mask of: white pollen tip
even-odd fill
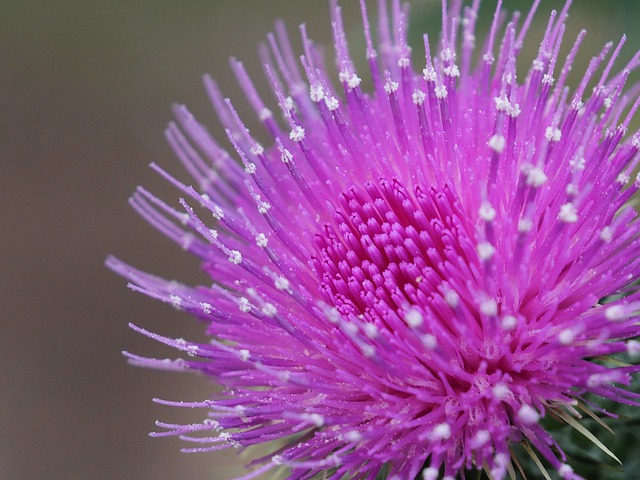
[[[273,115],[271,110],[267,108],[263,108],[259,113],[259,119],[260,121],[264,121],[272,117]]]
[[[240,359],[243,361],[248,361],[250,357],[250,353],[249,350],[245,349],[241,349],[239,352]]]
[[[271,208],[271,204],[267,203],[269,202],[261,201],[261,200],[257,202],[258,211],[260,214],[264,214]]]
[[[337,98],[332,96],[328,96],[330,97],[325,97],[325,103],[327,107],[330,111],[336,110],[339,106],[339,102]]]
[[[390,94],[397,91],[399,85],[398,82],[390,81],[389,81],[385,83],[384,87],[385,93]]]
[[[550,142],[556,142],[560,141],[561,137],[561,130],[556,127],[551,127],[551,126],[546,128],[545,133],[545,138]]]
[[[341,316],[337,309],[333,308],[326,310],[326,315],[328,320],[333,324],[337,324],[341,321]]]
[[[574,184],[568,184],[565,190],[565,193],[566,191],[567,195],[574,196],[578,194],[579,192],[578,187]]]
[[[426,96],[425,94],[422,90],[418,90],[416,89],[411,96],[411,97],[413,101],[416,105],[422,105]]]
[[[376,350],[374,346],[366,344],[364,344],[360,346],[362,353],[366,358],[370,358],[374,356],[376,352]]]
[[[278,290],[287,291],[291,290],[290,289],[290,283],[286,278],[282,277],[278,277],[275,281],[275,285]]]
[[[526,173],[526,184],[537,188],[541,186],[547,182],[547,176],[541,168],[537,167],[534,167],[529,169]]]
[[[527,219],[521,219],[518,223],[518,232],[523,233],[528,233],[533,227],[533,223],[531,220]]]
[[[480,306],[480,310],[484,315],[489,316],[495,316],[497,313],[497,303],[494,299],[490,298],[483,301]]]
[[[441,100],[446,98],[448,94],[446,87],[443,85],[441,85],[437,87],[436,86],[435,91],[436,97]]]
[[[488,146],[493,150],[499,154],[503,152],[506,144],[506,140],[504,136],[500,134],[495,134],[489,139]]]
[[[601,386],[605,381],[605,379],[603,375],[599,374],[593,374],[588,377],[587,382],[587,386],[591,388],[595,388]]]
[[[351,430],[344,435],[345,440],[346,440],[353,443],[360,442],[358,441],[362,440],[362,436],[359,432],[355,430]]]
[[[343,323],[342,326],[343,330],[349,334],[351,336],[356,336],[358,333],[358,326],[354,323],[349,322],[347,323]]]
[[[291,96],[287,96],[289,97],[286,97],[284,104],[285,109],[289,112],[293,111],[295,106],[293,98]]]
[[[574,478],[574,471],[572,467],[566,464],[561,464],[561,465],[558,469],[558,473],[563,480],[568,480]]]
[[[413,92],[412,97],[413,103],[417,105],[422,105],[424,102],[426,96],[424,92],[420,90],[417,89]]]
[[[503,453],[497,453],[494,458],[494,462],[496,465],[504,467],[509,464],[510,460],[509,456],[507,454]]]
[[[361,82],[361,79],[354,73],[348,78],[347,82],[348,88],[353,89],[359,86]]]
[[[433,467],[428,467],[422,471],[422,479],[425,480],[437,480],[439,475],[439,470]]]
[[[518,414],[518,419],[525,424],[533,424],[538,422],[540,418],[540,414],[536,410],[530,406],[525,404],[519,409]]]
[[[224,212],[221,207],[217,206],[214,206],[212,210],[212,213],[213,217],[219,220],[223,218],[224,218]]]
[[[281,161],[284,163],[289,163],[293,158],[293,157],[292,153],[288,150],[284,148],[282,148],[281,153]]]
[[[576,334],[575,333],[572,329],[566,329],[562,331],[561,331],[558,336],[558,340],[561,345],[568,345],[573,343],[575,339]]]
[[[452,308],[456,308],[459,304],[459,298],[458,294],[454,291],[453,290],[449,290],[445,293],[444,298],[446,303]]]
[[[502,318],[501,322],[501,326],[504,330],[509,331],[513,330],[517,325],[518,321],[516,317],[512,315],[507,315]]]
[[[432,67],[428,67],[424,69],[423,70],[423,75],[425,80],[429,82],[435,82],[437,78],[436,70]]]
[[[371,323],[366,323],[363,327],[365,334],[368,338],[373,339],[377,337],[379,333],[378,327],[375,324]]]
[[[254,155],[261,155],[263,152],[264,154],[264,148],[258,142],[251,147],[250,152]]]
[[[612,228],[607,226],[608,227],[604,227],[600,233],[600,238],[603,242],[608,243],[612,241],[613,237],[613,233]]]
[[[316,413],[312,413],[307,415],[306,419],[312,423],[317,427],[322,427],[325,423],[325,417],[320,414]]]
[[[181,309],[182,305],[182,298],[177,295],[170,295],[169,300],[172,305],[175,309]]]
[[[501,400],[507,398],[511,392],[510,391],[509,387],[504,384],[500,383],[495,385],[492,389],[492,393],[496,399]]]
[[[586,167],[586,159],[583,157],[580,157],[570,160],[569,164],[571,167],[573,171],[581,171],[585,169]]]
[[[185,213],[181,213],[183,214],[179,214],[179,220],[182,225],[187,225],[188,222],[190,218],[189,214]]]
[[[460,72],[458,67],[456,66],[458,65],[451,65],[449,66],[444,68],[444,74],[450,77],[455,78],[460,76]]]
[[[249,300],[245,297],[240,297],[238,300],[238,306],[241,311],[246,313],[250,311],[251,310],[251,306]]]
[[[451,426],[447,423],[441,423],[436,425],[432,431],[430,437],[433,441],[446,440],[451,437]]]
[[[213,308],[211,304],[204,302],[200,302],[199,304],[203,313],[206,315],[210,314]]]
[[[242,253],[236,250],[231,250],[229,253],[228,259],[231,263],[236,264],[236,265],[241,263],[242,261]]]
[[[492,244],[488,242],[481,242],[477,247],[477,251],[480,258],[484,261],[491,259],[494,255],[496,251]]]
[[[513,118],[517,118],[520,115],[521,111],[519,104],[515,103],[508,108],[506,112],[509,116]]]
[[[576,111],[579,111],[584,107],[584,103],[581,101],[577,99],[574,99],[571,104],[571,108]]]
[[[437,340],[435,336],[431,334],[426,334],[421,337],[422,345],[428,350],[433,350],[436,348],[437,344]]]
[[[558,217],[562,222],[567,223],[576,223],[578,219],[577,211],[573,203],[569,202],[564,204],[560,207],[560,211]]]
[[[194,239],[194,235],[190,233],[186,233],[181,239],[180,244],[181,248],[185,251],[189,249],[192,244]]]
[[[268,239],[264,233],[261,233],[256,236],[255,241],[256,239],[256,245],[261,248],[262,248],[266,247],[268,243]]]
[[[614,305],[606,308],[605,313],[605,319],[612,321],[618,321],[625,320],[627,317],[625,310],[622,305]]]
[[[418,310],[413,309],[408,311],[405,316],[405,320],[410,327],[414,328],[418,327],[423,324],[424,319],[422,315]]]
[[[324,99],[325,96],[324,89],[321,85],[312,85],[310,88],[310,97],[312,101],[317,103]]]
[[[491,438],[491,437],[490,433],[486,430],[479,430],[476,434],[473,439],[473,444],[476,448],[479,447],[483,446],[488,443]]]
[[[497,111],[506,111],[510,107],[510,103],[506,96],[503,95],[499,97],[494,97],[494,101],[495,105]]]
[[[618,175],[616,180],[618,184],[625,185],[629,182],[630,179],[630,176],[625,172],[623,172]]]
[[[305,137],[305,132],[304,128],[298,125],[293,128],[290,133],[289,136],[292,141],[298,142],[302,141]]]
[[[630,340],[626,342],[626,348],[627,352],[630,356],[635,358],[639,356],[640,356],[640,342],[636,340]]]
[[[542,84],[546,84],[551,85],[553,84],[555,80],[551,75],[546,74],[543,76],[542,83]]]
[[[276,307],[272,304],[270,303],[265,303],[261,309],[262,313],[268,317],[272,317],[276,315],[277,311]]]
[[[446,48],[441,52],[440,57],[441,59],[446,62],[450,62],[455,61],[456,57],[455,51],[450,48]]]

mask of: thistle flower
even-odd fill
[[[235,153],[229,155],[182,105],[174,109],[177,122],[168,125],[167,139],[196,184],[190,187],[152,165],[183,194],[179,211],[140,188],[130,202],[144,218],[186,250],[199,257],[213,285],[192,287],[146,274],[111,257],[109,266],[130,281],[131,288],[184,310],[206,322],[209,344],[167,338],[134,326],[135,330],[188,354],[186,359],[158,360],[127,354],[133,364],[168,369],[198,371],[225,386],[222,394],[200,402],[158,402],[207,409],[206,419],[198,425],[157,424],[166,430],[154,435],[178,435],[201,451],[266,444],[268,454],[254,461],[246,480],[280,467],[291,478],[374,478],[383,471],[389,478],[460,479],[468,469],[484,469],[493,480],[515,475],[513,446],[520,443],[542,469],[541,456],[563,479],[580,479],[540,419],[548,415],[574,427],[611,454],[581,423],[579,409],[592,413],[594,396],[636,406],[640,396],[626,389],[638,367],[617,361],[618,354],[640,354],[638,315],[640,296],[634,282],[640,277],[640,221],[629,203],[640,184],[630,179],[639,159],[640,137],[627,135],[627,128],[640,103],[636,89],[623,93],[628,74],[640,64],[639,53],[617,74],[613,66],[625,39],[596,53],[575,90],[566,86],[567,77],[586,32],[580,32],[565,60],[559,56],[569,4],[551,15],[538,52],[528,68],[515,68],[538,2],[525,18],[496,9],[489,36],[477,47],[474,34],[480,1],[443,3],[443,29],[436,49],[426,34],[424,62],[407,45],[408,7],[379,1],[377,44],[373,41],[366,6],[361,2],[371,87],[365,89],[350,57],[338,5],[331,3],[335,56],[340,78],[332,80],[317,49],[301,26],[304,52],[299,63],[280,22],[262,52],[265,71],[282,118],[269,109],[239,61],[230,61],[245,96],[274,142],[264,147],[253,137],[211,78],[204,84]]]

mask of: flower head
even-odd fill
[[[268,108],[239,61],[231,60],[241,88],[273,142],[265,147],[256,141],[210,77],[204,83],[234,151],[229,155],[182,106],[175,108],[176,121],[167,129],[167,139],[196,184],[189,187],[153,166],[183,193],[179,211],[140,188],[131,204],[150,223],[200,259],[214,284],[192,287],[146,274],[112,258],[107,262],[137,290],[189,312],[206,322],[210,343],[171,339],[134,327],[145,335],[185,352],[188,358],[171,361],[128,356],[138,365],[203,372],[225,386],[224,393],[201,402],[161,402],[208,409],[207,419],[196,425],[157,424],[167,430],[156,435],[179,435],[202,451],[267,444],[268,452],[245,479],[284,465],[292,478],[311,478],[322,471],[332,478],[372,478],[384,469],[390,478],[454,479],[467,469],[485,469],[496,480],[504,479],[511,470],[511,447],[518,442],[537,459],[539,454],[565,479],[579,478],[540,419],[550,415],[575,427],[607,451],[580,423],[578,409],[590,409],[586,394],[637,406],[639,396],[625,389],[637,367],[608,361],[613,354],[638,354],[640,294],[634,283],[640,276],[640,221],[628,203],[640,185],[630,179],[638,160],[640,137],[627,135],[627,127],[640,102],[622,93],[629,72],[640,64],[638,54],[617,74],[613,68],[623,39],[613,51],[610,43],[594,57],[577,88],[569,90],[565,81],[585,34],[581,32],[565,60],[559,57],[567,9],[551,15],[537,55],[527,69],[515,69],[537,2],[524,20],[497,10],[488,38],[476,47],[475,26],[479,2],[463,9],[459,1],[443,7],[443,30],[436,50],[425,35],[426,60],[420,61],[407,44],[408,10],[397,1],[380,3],[377,49],[371,37],[365,3],[361,2],[372,88],[365,88],[349,54],[338,6],[331,4],[338,82],[329,78],[318,51],[302,28],[304,52],[298,65],[283,26],[278,23],[263,62],[282,118]]]

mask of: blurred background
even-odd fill
[[[201,87],[201,75],[207,71],[215,76],[225,94],[231,97],[250,127],[256,125],[228,67],[228,56],[241,58],[267,98],[256,48],[278,18],[284,19],[297,43],[297,25],[305,21],[316,43],[330,45],[329,2],[292,0],[83,0],[0,0],[0,480],[225,479],[241,472],[234,451],[217,454],[181,454],[179,440],[148,438],[156,418],[176,423],[200,420],[204,412],[179,410],[152,404],[151,398],[203,400],[213,387],[203,378],[144,370],[127,366],[120,350],[161,357],[175,354],[128,329],[129,321],[168,336],[199,338],[202,326],[179,312],[134,293],[102,264],[110,252],[142,269],[187,282],[204,282],[196,262],[138,218],[127,205],[127,198],[140,183],[171,203],[178,195],[146,167],[153,160],[185,180],[162,136],[174,102],[185,103],[221,140],[224,136]],[[606,2],[580,0],[573,6],[565,52],[582,26],[589,30],[573,79],[606,40],[617,40],[624,31],[630,36],[622,57],[627,60],[639,46],[640,3],[634,0]],[[414,1],[411,28],[415,64],[421,68],[421,32],[439,32],[439,2],[432,0]],[[342,5],[354,56],[363,66],[364,53],[359,10],[356,0],[343,0]],[[537,20],[529,36],[531,52],[537,49],[547,14],[564,2],[543,0]],[[527,9],[529,2],[505,0],[506,9]],[[488,24],[495,1],[483,4],[484,27]]]

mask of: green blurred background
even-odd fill
[[[186,103],[220,138],[224,138],[199,82],[203,72],[211,72],[251,126],[255,125],[226,62],[231,54],[241,58],[266,94],[256,50],[277,17],[285,19],[297,41],[297,24],[307,22],[311,36],[320,43],[330,45],[328,2],[295,0],[75,1],[0,0],[0,480],[224,479],[240,472],[234,452],[199,455],[179,453],[180,441],[147,438],[155,419],[179,422],[198,420],[202,412],[181,411],[152,404],[150,398],[203,399],[213,387],[197,377],[148,371],[127,366],[119,351],[126,349],[145,355],[168,356],[174,353],[128,330],[129,321],[170,336],[199,337],[200,326],[180,313],[126,290],[125,283],[102,266],[106,254],[113,253],[141,268],[180,280],[200,281],[197,263],[137,218],[125,201],[138,184],[143,184],[169,201],[178,195],[146,167],[153,160],[184,178],[162,135],[172,102]],[[617,40],[624,31],[630,36],[622,57],[627,58],[640,46],[640,1],[575,1],[567,31],[571,40],[582,26],[590,31],[573,74],[573,84],[584,65],[606,40]],[[439,1],[425,0],[413,2],[411,37],[420,41],[422,31],[439,32]],[[354,56],[364,65],[359,10],[356,0],[342,1]],[[548,12],[563,2],[543,0],[528,46],[536,50]],[[617,454],[640,452],[632,428],[616,442]],[[496,2],[485,1],[481,25],[486,26]],[[530,2],[505,0],[506,9],[527,9]],[[414,41],[414,61],[420,66],[421,46]]]

